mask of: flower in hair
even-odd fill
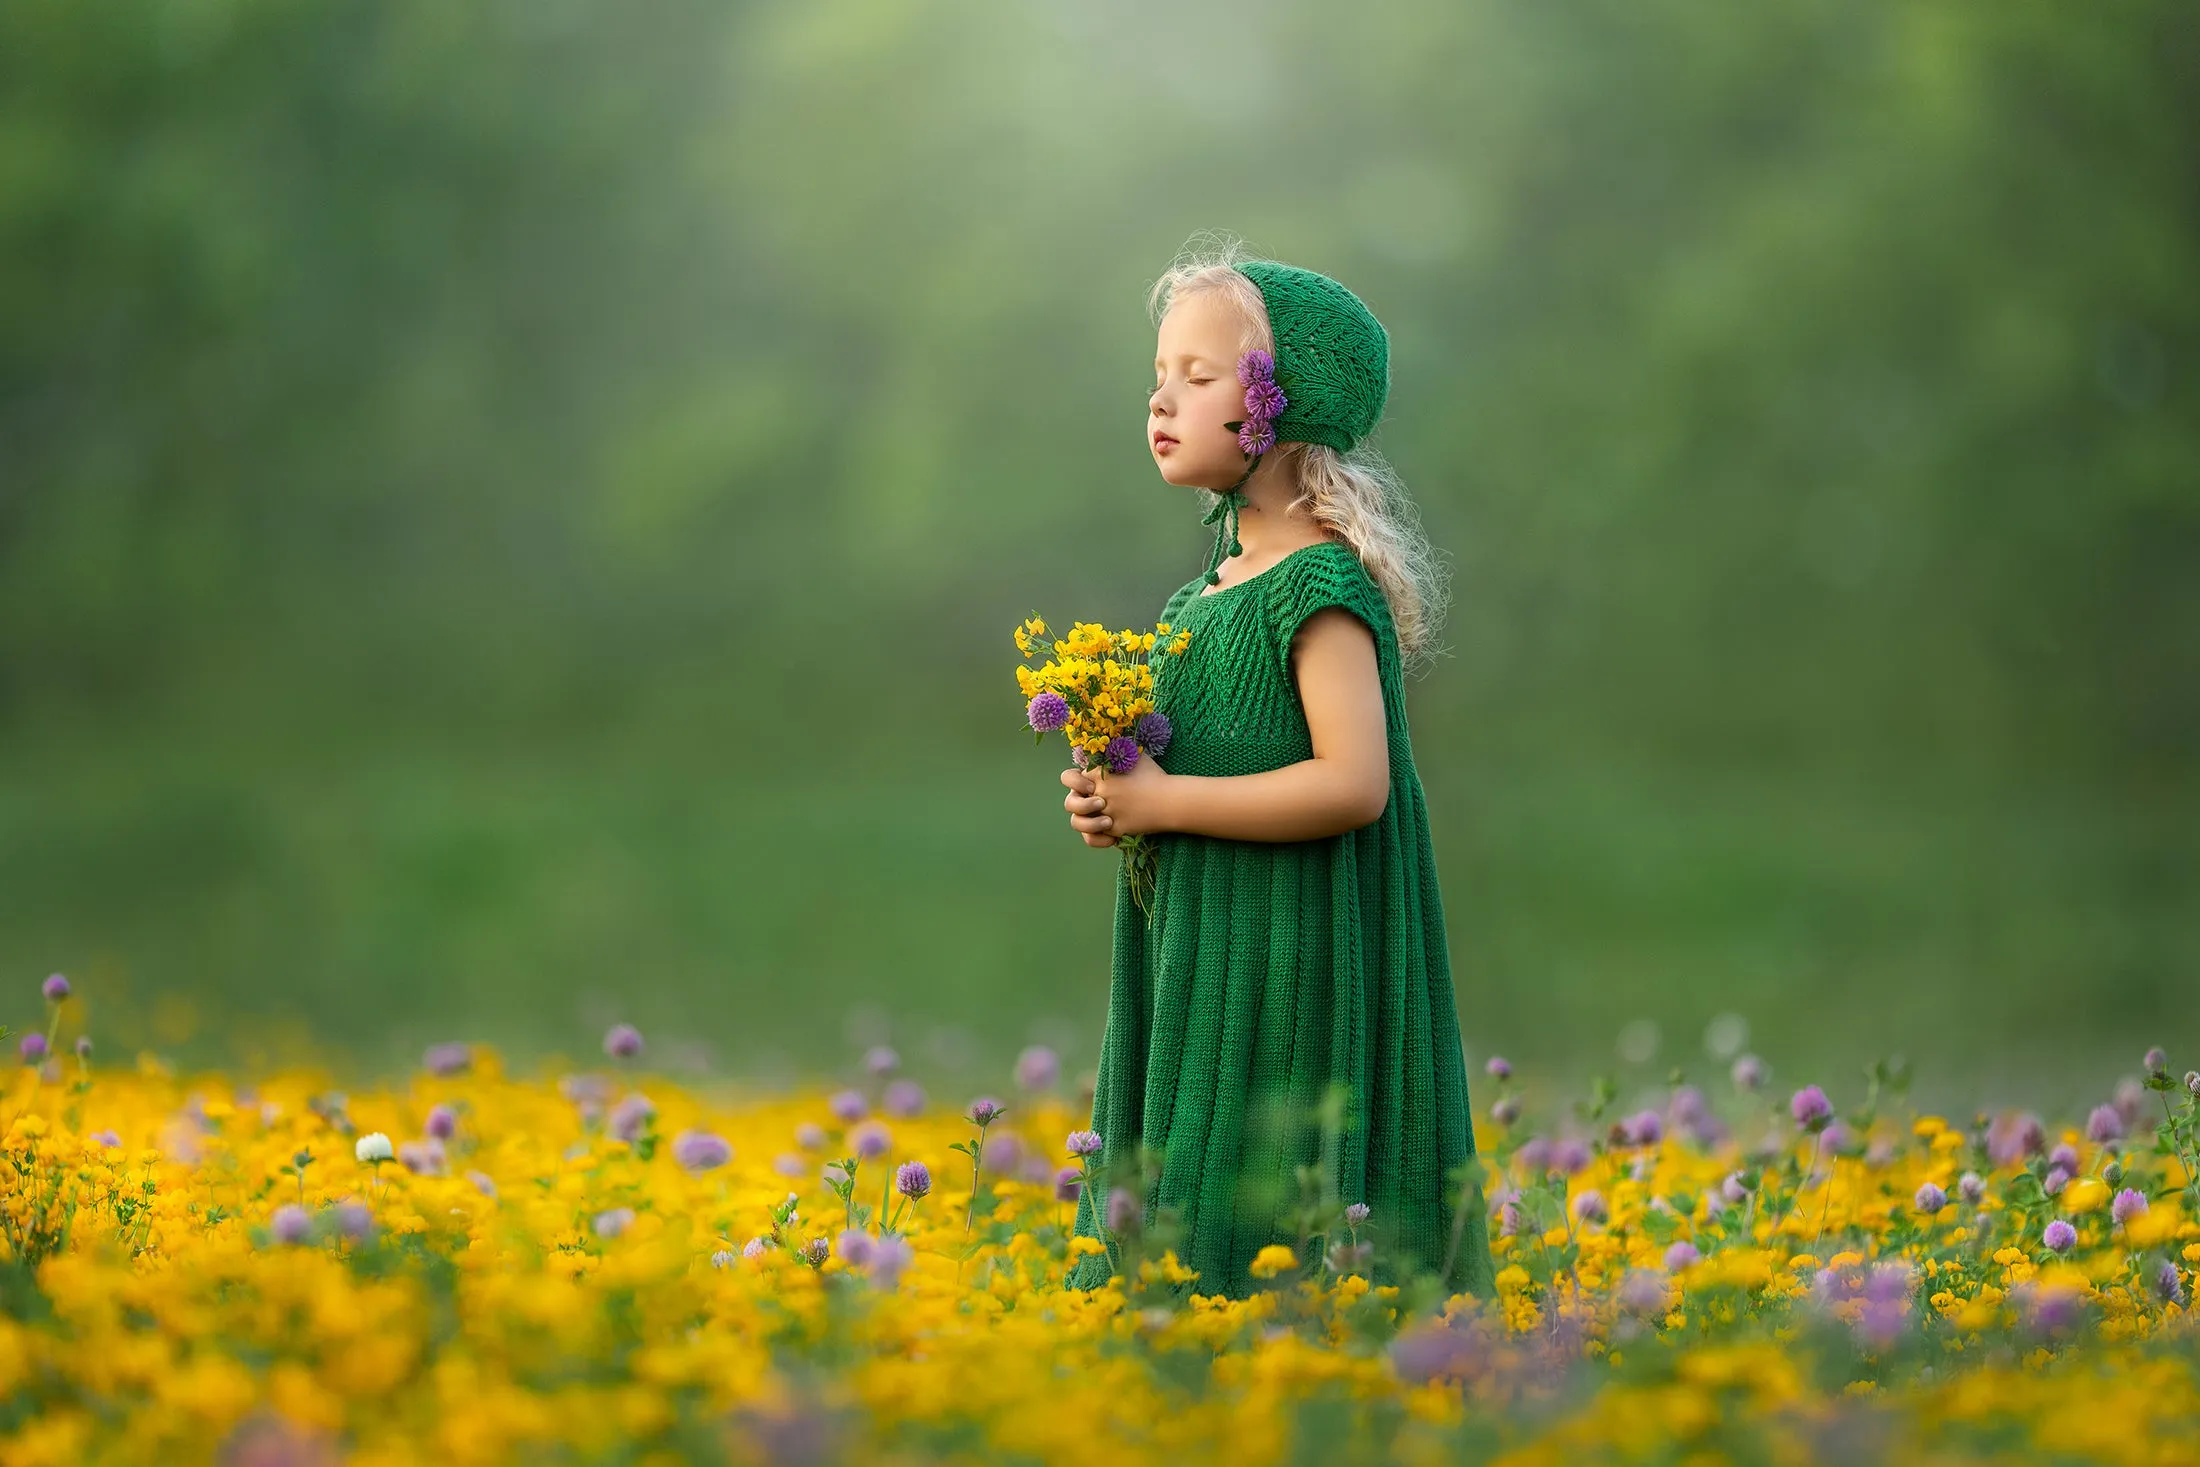
[[[1245,396],[1246,417],[1241,423],[1226,425],[1236,429],[1241,450],[1249,454],[1264,454],[1274,446],[1273,421],[1288,407],[1288,399],[1274,380],[1274,358],[1269,352],[1256,348],[1242,354],[1237,367],[1237,376],[1246,389]]]

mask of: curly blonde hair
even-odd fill
[[[1282,472],[1299,490],[1288,511],[1305,510],[1319,525],[1348,542],[1387,598],[1406,670],[1418,671],[1441,650],[1436,643],[1448,599],[1449,572],[1421,530],[1418,510],[1394,469],[1364,441],[1345,454],[1320,443],[1279,442],[1273,451]],[[1235,266],[1239,260],[1256,258],[1236,236],[1205,231],[1186,246],[1149,291],[1148,306],[1156,328],[1177,298],[1216,295],[1243,324],[1239,350],[1274,350],[1273,333],[1259,288]],[[1203,511],[1221,500],[1219,491],[1204,491]]]

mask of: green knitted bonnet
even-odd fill
[[[1269,442],[1304,441],[1348,452],[1371,432],[1380,419],[1389,391],[1389,344],[1386,330],[1360,299],[1339,282],[1317,272],[1273,261],[1250,259],[1234,266],[1260,290],[1271,327],[1273,389],[1263,388],[1259,376],[1249,381],[1247,422],[1225,425],[1240,433],[1250,459],[1244,475],[1223,494],[1202,523],[1217,523],[1216,539],[1202,577],[1208,585],[1218,584],[1220,559],[1243,552],[1237,536],[1237,512],[1247,504],[1243,491]],[[1271,420],[1260,419],[1252,408],[1253,392],[1281,389],[1285,409]],[[1245,362],[1260,363],[1262,353],[1248,352]],[[1247,381],[1248,365],[1240,363],[1240,381]]]
[[[1252,260],[1235,265],[1261,292],[1273,333],[1276,382],[1288,399],[1288,407],[1274,422],[1276,440],[1313,442],[1346,453],[1373,430],[1382,415],[1389,389],[1389,344],[1385,328],[1352,290],[1318,272],[1272,261]]]

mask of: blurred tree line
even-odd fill
[[[2164,0],[2094,6],[1811,1],[1746,15],[1700,1],[1263,7],[982,0],[949,8],[393,0],[20,0],[0,10],[0,919],[6,969],[105,971],[118,1035],[164,994],[172,1043],[254,1016],[371,1049],[461,1032],[553,1046],[614,1001],[706,1030],[753,1066],[835,1058],[850,1004],[934,1034],[939,1063],[1043,1034],[1097,1037],[1111,871],[1060,827],[1055,757],[1018,736],[1007,630],[1023,614],[1146,622],[1204,552],[1196,501],[1159,483],[1143,450],[1148,284],[1194,229],[1218,226],[1352,284],[1392,330],[1396,386],[1380,437],[1455,565],[1449,659],[1412,690],[1470,1043],[1600,1063],[1615,1010],[1668,1024],[1660,1071],[1713,1008],[1740,1008],[1794,1053],[1840,1055],[1908,1024],[1916,1048],[1989,1068],[2035,1048],[2142,1045],[2197,976],[2200,629],[2200,11]]]

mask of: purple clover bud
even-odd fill
[[[2024,1297],[2024,1314],[2027,1325],[2038,1334],[2049,1335],[2061,1334],[2075,1327],[2083,1317],[2085,1310],[2085,1296],[2080,1290],[2065,1286],[2043,1287],[2028,1283]]]
[[[1172,727],[1166,716],[1157,711],[1150,711],[1135,720],[1133,738],[1147,753],[1157,756],[1164,754],[1173,735]]]
[[[455,1109],[447,1104],[439,1104],[431,1108],[425,1120],[423,1129],[428,1137],[441,1141],[450,1139],[456,1134],[457,1116]]]
[[[896,1173],[896,1189],[913,1202],[924,1198],[931,1189],[931,1176],[925,1162],[914,1160],[901,1164]]]
[[[1005,1109],[1001,1102],[991,1097],[980,1097],[972,1102],[967,1113],[969,1121],[981,1128],[989,1126],[1003,1114]]]
[[[870,1234],[858,1228],[848,1228],[841,1233],[834,1247],[839,1257],[851,1268],[864,1268],[870,1261],[873,1253],[874,1241]]]
[[[814,1151],[823,1147],[829,1138],[825,1130],[814,1123],[806,1122],[796,1126],[795,1139],[798,1146],[805,1150]]]
[[[1751,1190],[1744,1181],[1739,1170],[1727,1174],[1720,1183],[1720,1192],[1722,1199],[1730,1206],[1740,1206],[1749,1195]]]
[[[911,1118],[921,1115],[925,1107],[927,1097],[922,1087],[912,1080],[904,1078],[894,1080],[886,1086],[882,1099],[882,1108],[886,1114],[899,1118]]]
[[[2049,1169],[2042,1182],[2043,1190],[2049,1195],[2059,1195],[2071,1178],[2071,1173],[2062,1166],[2058,1165]]]
[[[1731,1078],[1734,1085],[1740,1090],[1751,1091],[1761,1088],[1769,1078],[1768,1071],[1762,1060],[1753,1054],[1746,1053],[1736,1058],[1731,1068]]]
[[[2048,1154],[2048,1160],[2051,1166],[2058,1166],[2074,1176],[2080,1169],[2079,1152],[2069,1143],[2060,1143]]]
[[[2030,1112],[1998,1117],[1988,1126],[1987,1147],[1990,1160],[1996,1167],[2012,1165],[2025,1156],[2041,1153],[2046,1147],[2046,1133],[2040,1118]]]
[[[821,1267],[831,1255],[832,1249],[829,1240],[822,1236],[817,1236],[807,1241],[800,1251],[803,1258],[814,1267]]]
[[[2146,1051],[2143,1061],[2144,1068],[2151,1074],[2165,1071],[2167,1060],[2166,1051],[2158,1046],[2154,1046]]]
[[[34,1030],[24,1034],[19,1041],[19,1051],[22,1061],[28,1065],[36,1065],[46,1057],[48,1052],[48,1044],[44,1034]]]
[[[1914,1211],[1925,1216],[1934,1216],[1947,1205],[1948,1200],[1945,1191],[1938,1185],[1929,1181],[1919,1187],[1913,1200]]]
[[[753,1261],[762,1258],[770,1247],[761,1236],[753,1237],[745,1243],[741,1251],[744,1259]]]
[[[1500,1055],[1493,1055],[1486,1061],[1485,1070],[1488,1075],[1501,1080],[1510,1078],[1513,1072],[1510,1062]]]
[[[603,1211],[595,1216],[592,1222],[593,1231],[601,1238],[614,1238],[629,1230],[636,1218],[635,1210],[630,1207],[620,1207]]]
[[[1694,1244],[1686,1240],[1677,1240],[1666,1249],[1663,1260],[1665,1268],[1669,1271],[1677,1271],[1699,1261],[1701,1254]]]
[[[75,1053],[80,1060],[88,1060],[93,1051],[93,1041],[89,1035],[80,1035],[76,1040],[74,1046]]]
[[[1662,1118],[1656,1110],[1644,1109],[1627,1118],[1622,1124],[1627,1144],[1637,1146],[1647,1146],[1657,1144],[1662,1136]]]
[[[1344,1217],[1348,1225],[1355,1228],[1366,1223],[1371,1214],[1371,1209],[1366,1203],[1356,1202],[1346,1206]]]
[[[417,1175],[432,1176],[447,1176],[447,1157],[441,1141],[433,1138],[404,1142],[397,1147],[397,1160],[409,1171]]]
[[[2086,1131],[2087,1138],[2097,1144],[2107,1144],[2121,1139],[2125,1132],[2124,1118],[2114,1105],[2104,1104],[2094,1108],[2089,1114]]]
[[[870,1250],[868,1271],[873,1285],[880,1290],[890,1292],[896,1288],[903,1272],[913,1260],[913,1249],[906,1240],[898,1236],[887,1236],[877,1240]]]
[[[1065,1166],[1056,1171],[1054,1180],[1056,1201],[1064,1203],[1075,1203],[1080,1196],[1082,1183],[1082,1173],[1078,1168]]]
[[[893,1148],[891,1131],[881,1122],[873,1120],[862,1123],[850,1130],[848,1137],[850,1149],[859,1160],[875,1160],[887,1154]]]
[[[59,1003],[67,999],[70,993],[70,982],[63,974],[55,973],[45,979],[42,986],[43,997],[50,1003]]]
[[[330,1210],[330,1219],[335,1231],[345,1238],[355,1241],[362,1241],[373,1235],[374,1225],[372,1214],[366,1206],[355,1201],[347,1201],[338,1204]]]
[[[2117,1193],[2111,1202],[2111,1213],[2114,1222],[2119,1225],[2127,1223],[2133,1218],[2147,1212],[2150,1204],[2144,1193],[2131,1188],[2124,1188]]]
[[[1026,1168],[1026,1151],[1022,1139],[1012,1132],[1004,1132],[986,1137],[981,1148],[981,1164],[999,1175],[1010,1175]],[[1052,1180],[1052,1169],[1042,1158],[1040,1165],[1043,1180]]]
[[[1060,1071],[1059,1057],[1053,1049],[1043,1045],[1032,1045],[1024,1049],[1017,1058],[1014,1073],[1015,1082],[1020,1089],[1030,1093],[1050,1090],[1058,1082]]]
[[[2160,1261],[2153,1278],[2153,1289],[2158,1299],[2165,1303],[2183,1304],[2185,1296],[2179,1270],[2174,1260],[2165,1258]]]
[[[422,1064],[429,1073],[441,1077],[453,1076],[466,1072],[472,1065],[472,1047],[464,1042],[449,1042],[430,1045],[424,1053]]]
[[[305,1208],[297,1204],[286,1204],[277,1208],[270,1218],[269,1226],[271,1239],[281,1244],[294,1245],[305,1242],[312,1232],[312,1218]]]
[[[896,1070],[901,1063],[897,1052],[889,1046],[881,1044],[871,1047],[866,1053],[864,1059],[865,1068],[875,1076],[883,1076]]]
[[[607,1133],[614,1139],[630,1145],[638,1142],[645,1133],[657,1109],[646,1095],[636,1092],[622,1097],[609,1113],[606,1123]]]
[[[673,1140],[671,1151],[675,1163],[692,1174],[699,1174],[727,1164],[732,1159],[733,1149],[730,1143],[717,1134],[697,1129],[688,1129],[679,1133]]]
[[[1069,1154],[1080,1156],[1091,1156],[1101,1151],[1103,1143],[1100,1134],[1095,1131],[1087,1129],[1071,1132],[1066,1141],[1066,1148]]]
[[[603,1042],[604,1051],[610,1057],[622,1061],[637,1057],[643,1052],[644,1046],[642,1036],[634,1026],[624,1023],[613,1025],[606,1033]]]
[[[1601,1223],[1608,1221],[1610,1211],[1602,1194],[1598,1189],[1588,1188],[1577,1194],[1573,1202],[1573,1212],[1578,1221]]]
[[[1471,1371],[1482,1352],[1482,1338],[1468,1330],[1452,1327],[1440,1321],[1429,1321],[1404,1329],[1391,1342],[1388,1353],[1394,1370],[1400,1380],[1415,1384],[1423,1384],[1436,1379],[1458,1377]]]
[[[2188,1071],[2184,1079],[2184,1085],[2188,1092],[2195,1096],[2200,1096],[2200,1070]]]
[[[1136,765],[1140,756],[1140,749],[1135,740],[1126,736],[1118,736],[1110,739],[1104,747],[1103,754],[1109,772],[1119,774],[1126,773]]]
[[[1141,1209],[1138,1197],[1127,1188],[1117,1187],[1110,1190],[1106,1207],[1106,1220],[1109,1230],[1117,1232],[1127,1231],[1138,1221]]]
[[[1521,1106],[1517,1097],[1505,1094],[1493,1102],[1490,1108],[1491,1118],[1499,1124],[1509,1126],[1517,1121],[1521,1113]]]
[[[1614,1291],[1615,1301],[1624,1312],[1639,1316],[1664,1312],[1668,1299],[1666,1279],[1656,1271],[1638,1268],[1629,1271]]]
[[[848,1089],[834,1093],[828,1101],[829,1108],[836,1119],[848,1124],[861,1120],[868,1111],[868,1103],[860,1091]]]
[[[2057,1218],[2048,1223],[2042,1233],[2042,1242],[2047,1248],[2058,1253],[2065,1252],[2077,1242],[2077,1231],[2067,1220]]]
[[[1594,1156],[1588,1142],[1578,1137],[1566,1137],[1555,1143],[1552,1152],[1552,1164],[1559,1170],[1569,1176],[1577,1174],[1589,1166]]]
[[[1790,1101],[1791,1114],[1797,1125],[1808,1131],[1821,1131],[1832,1118],[1833,1108],[1823,1090],[1815,1085],[1809,1085],[1795,1092]]]
[[[1985,1179],[1975,1172],[1966,1171],[1959,1179],[1958,1185],[1960,1194],[1966,1203],[1975,1206],[1983,1200],[1987,1191]]]
[[[1067,700],[1058,692],[1047,690],[1034,695],[1027,707],[1027,724],[1034,730],[1042,733],[1060,730],[1067,724],[1071,711]]]
[[[1532,1178],[1540,1176],[1552,1168],[1553,1146],[1549,1138],[1541,1136],[1531,1136],[1520,1145],[1514,1153],[1515,1161],[1525,1174]]]

